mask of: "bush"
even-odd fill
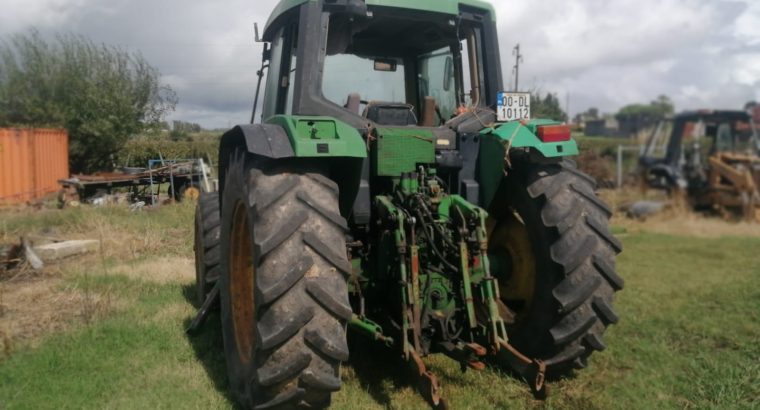
[[[118,153],[116,163],[123,166],[146,167],[149,160],[162,158],[167,159],[184,159],[201,158],[205,161],[211,160],[213,165],[217,165],[219,141],[222,135],[210,133],[190,134],[188,140],[178,141],[173,141],[169,135],[147,136],[142,136],[130,139]]]
[[[73,172],[91,172],[110,168],[110,157],[118,152],[131,136],[159,127],[165,114],[175,108],[176,96],[172,90],[159,84],[160,74],[138,53],[131,53],[118,48],[105,45],[97,45],[87,38],[73,35],[58,35],[54,41],[48,42],[35,30],[28,34],[18,34],[0,43],[0,126],[53,126],[67,128],[70,139],[70,165]]]

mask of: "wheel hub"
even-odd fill
[[[499,281],[499,290],[502,301],[511,309],[516,312],[518,321],[527,312],[532,302],[535,290],[536,272],[536,262],[527,228],[524,224],[515,214],[510,212],[504,219],[494,223],[489,239],[489,259],[493,260],[494,274]]]
[[[192,186],[188,188],[187,188],[184,193],[184,197],[194,202],[197,202],[199,198],[201,193],[199,188]]]

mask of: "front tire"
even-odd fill
[[[231,159],[222,202],[222,272],[220,284],[222,328],[230,389],[235,399],[246,408],[287,408],[300,406],[319,407],[329,405],[331,393],[340,389],[340,364],[348,359],[346,324],[351,316],[346,280],[351,268],[345,249],[346,220],[338,213],[338,186],[320,172],[313,172],[295,163],[269,165],[238,155]]]
[[[617,322],[618,318],[612,307],[615,292],[623,288],[624,281],[615,271],[615,257],[622,249],[621,243],[609,232],[608,221],[613,211],[596,196],[594,180],[577,170],[573,163],[564,161],[557,164],[516,163],[513,172],[505,178],[492,205],[490,214],[494,217],[489,253],[502,260],[507,268],[494,273],[499,282],[502,301],[516,313],[516,320],[508,330],[511,343],[525,355],[545,361],[549,375],[557,376],[586,366],[588,357],[595,351],[600,351],[606,348],[602,335],[608,326]]]

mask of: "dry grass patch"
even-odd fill
[[[692,237],[707,238],[717,238],[729,236],[760,237],[760,224],[744,222],[735,222],[723,220],[719,218],[710,218],[701,216],[693,213],[672,215],[664,214],[653,217],[643,222],[633,224],[646,231],[674,235],[680,235]]]
[[[723,219],[719,216],[702,214],[692,211],[686,204],[668,199],[664,193],[651,190],[644,192],[638,189],[628,188],[620,190],[601,190],[600,195],[615,211],[612,221],[613,226],[621,227],[632,233],[647,232],[702,238],[717,238],[730,236],[755,237],[760,237],[760,224],[741,221],[735,221]],[[638,200],[660,201],[666,203],[665,209],[642,220],[636,220],[626,217],[625,210]]]
[[[71,328],[78,324],[89,324],[125,306],[115,295],[123,296],[122,283],[118,283],[118,278],[124,276],[153,284],[192,282],[194,269],[191,256],[193,203],[186,203],[133,212],[124,207],[112,206],[98,208],[84,207],[61,210],[46,208],[18,207],[0,209],[0,244],[17,244],[20,237],[29,238],[34,244],[73,239],[94,239],[102,241],[97,252],[65,259],[45,266],[40,273],[19,269],[9,272],[0,279],[0,358],[24,347],[35,347],[44,336]]]
[[[195,272],[194,261],[188,257],[166,256],[164,257],[153,257],[149,259],[121,264],[109,270],[111,274],[121,274],[133,279],[161,284],[174,283],[189,283],[195,281]]]
[[[706,216],[686,210],[668,209],[659,214],[654,215],[643,221],[633,220],[617,213],[612,221],[613,225],[624,228],[629,232],[650,232],[671,235],[678,235],[699,238],[743,237],[760,237],[760,224],[741,221],[730,221],[715,217]]]
[[[11,280],[0,282],[0,357],[9,355],[13,351],[21,348],[37,346],[43,337],[51,333],[63,331],[78,323],[87,323],[104,317],[115,307],[112,292],[94,293],[65,282],[58,274],[42,274],[37,276],[21,276]]]

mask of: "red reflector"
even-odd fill
[[[539,139],[544,142],[556,142],[569,141],[571,138],[571,133],[569,125],[546,125],[544,126],[538,126],[537,131]]]

